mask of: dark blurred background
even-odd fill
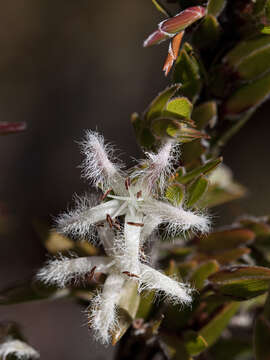
[[[83,161],[76,142],[81,139],[85,129],[97,129],[121,150],[123,160],[130,164],[130,157],[141,156],[130,122],[131,112],[142,112],[158,91],[162,90],[168,82],[161,71],[168,44],[143,50],[142,41],[155,29],[156,23],[162,19],[149,1],[113,1],[59,0],[54,2],[38,0],[14,1],[0,3],[0,121],[27,121],[27,132],[1,137],[0,144],[1,181],[0,186],[0,209],[5,220],[1,229],[0,256],[0,270],[1,288],[31,277],[44,262],[46,253],[33,226],[33,219],[49,221],[60,212],[64,211],[74,192],[81,193],[90,188],[87,183],[81,179],[78,165]],[[114,351],[110,347],[106,349],[92,341],[86,326],[82,309],[68,300],[59,300],[52,302],[38,302],[0,308],[1,321],[11,319],[20,322],[30,343],[40,350],[43,359],[110,359]],[[265,103],[245,127],[230,143],[224,153],[225,163],[233,169],[236,179],[250,190],[247,197],[212,211],[216,219],[216,225],[228,223],[241,214],[265,215],[270,212],[269,120],[268,115],[270,104]]]

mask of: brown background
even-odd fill
[[[65,209],[74,192],[80,193],[88,189],[88,185],[80,177],[79,165],[82,159],[76,142],[82,138],[85,128],[98,129],[110,141],[115,143],[122,153],[122,158],[130,164],[130,157],[141,156],[129,119],[133,111],[142,112],[156,93],[165,87],[168,82],[163,76],[161,68],[166,52],[166,45],[143,50],[142,43],[161,18],[149,1],[129,1],[125,0],[111,1],[62,0],[54,1],[31,0],[25,1],[0,2],[0,120],[11,121],[27,121],[28,129],[23,133],[0,138],[0,162],[1,166],[0,201],[2,214],[9,214],[13,221],[8,230],[2,225],[0,249],[0,270],[1,288],[32,276],[45,260],[45,252],[32,225],[33,219],[49,220]],[[93,342],[87,330],[82,309],[67,300],[58,300],[54,302],[40,302],[0,308],[1,319],[11,319],[19,321],[31,344],[40,350],[43,359],[81,359],[109,359],[113,351],[110,347],[104,352],[103,347]],[[240,134],[233,139],[224,153],[225,163],[233,169],[238,180],[250,189],[248,197],[225,207],[213,211],[217,223],[227,223],[239,214],[248,213],[259,215],[269,213],[269,181],[270,177],[268,104],[265,104],[250,121]]]

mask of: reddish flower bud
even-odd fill
[[[181,12],[175,16],[166,20],[165,20],[159,24],[159,29],[161,33],[164,32],[169,38],[170,34],[174,34],[185,29],[187,27],[204,16],[206,14],[206,10],[204,7],[198,6],[194,6],[196,7],[191,7]]]
[[[144,42],[143,46],[145,47],[158,44],[165,40],[169,38],[169,36],[163,33],[159,30],[157,30],[151,34]]]

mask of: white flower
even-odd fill
[[[108,200],[96,206],[91,206],[91,200],[78,202],[76,210],[60,216],[58,220],[58,230],[64,234],[77,235],[83,238],[93,239],[94,224],[106,221],[113,227],[118,228],[117,217],[125,215],[124,229],[125,249],[128,258],[133,259],[128,272],[137,273],[139,268],[139,248],[150,234],[161,224],[166,224],[168,231],[173,234],[190,230],[204,233],[209,230],[209,219],[205,216],[188,211],[181,207],[173,206],[163,199],[163,191],[166,185],[166,181],[173,171],[173,166],[179,152],[179,147],[174,141],[169,140],[162,146],[157,154],[146,153],[147,159],[140,162],[138,166],[126,173],[120,170],[120,165],[112,164],[113,154],[112,150],[108,145],[104,146],[104,139],[96,133],[89,131],[83,144],[86,159],[83,164],[84,175],[96,185],[100,184]]]
[[[118,302],[122,294],[123,285],[127,281],[137,281],[140,292],[145,289],[153,290],[167,298],[174,303],[187,304],[191,302],[191,295],[192,289],[184,283],[180,283],[147,265],[139,262],[137,274],[130,273],[127,268],[128,261],[119,249],[114,256],[109,257],[95,256],[90,257],[70,258],[62,257],[59,259],[53,259],[37,273],[37,278],[45,283],[62,287],[69,286],[71,279],[76,283],[86,275],[94,276],[94,272],[101,272],[108,275],[103,286],[103,291],[95,296],[91,303],[91,315],[89,319],[89,323],[95,331],[96,337],[103,343],[108,343],[110,339],[110,333],[118,326],[117,317],[117,310]]]
[[[38,352],[34,349],[24,342],[19,340],[13,339],[8,337],[4,342],[0,344],[0,355],[1,359],[6,360],[9,355],[14,355],[16,358],[21,359],[38,359],[40,356]]]
[[[190,287],[171,278],[145,264],[141,259],[142,255],[141,249],[144,242],[160,224],[166,225],[169,233],[174,234],[190,230],[197,232],[207,232],[209,228],[209,221],[207,217],[170,204],[162,197],[167,184],[168,177],[173,174],[174,167],[179,153],[179,147],[174,141],[170,140],[163,144],[157,154],[146,153],[146,160],[141,161],[136,167],[127,172],[121,171],[122,166],[114,163],[115,158],[111,149],[108,145],[104,145],[104,139],[96,133],[89,131],[86,136],[86,140],[81,145],[86,158],[83,164],[83,175],[96,186],[101,188],[104,192],[101,203],[97,205],[91,197],[77,198],[76,203],[77,207],[69,213],[59,216],[57,223],[58,232],[94,241],[93,233],[97,233],[107,255],[103,257],[68,258],[62,257],[50,261],[37,273],[37,278],[47,284],[55,285],[62,288],[85,278],[93,276],[95,272],[101,272],[107,274],[103,289],[92,301],[91,308],[90,324],[95,331],[97,338],[106,344],[110,339],[110,334],[117,326],[117,307],[126,281],[137,281],[139,292],[144,289],[153,290],[158,294],[162,294],[174,303],[187,304],[191,302],[191,291]]]

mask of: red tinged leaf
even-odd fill
[[[169,49],[168,55],[165,62],[163,68],[164,73],[165,71],[165,76],[167,76],[170,71],[172,67],[174,62],[177,58],[181,44],[184,33],[184,31],[182,31],[176,35],[172,40],[170,44]]]
[[[159,24],[159,29],[162,33],[163,32],[169,36],[172,34],[176,33],[183,30],[190,25],[201,18],[206,14],[206,10],[204,7],[198,6],[194,6],[196,7],[191,7],[186,9],[178,14],[172,18],[165,20]]]
[[[12,133],[20,132],[26,130],[26,123],[24,122],[10,122],[0,121],[0,135],[4,135]]]

